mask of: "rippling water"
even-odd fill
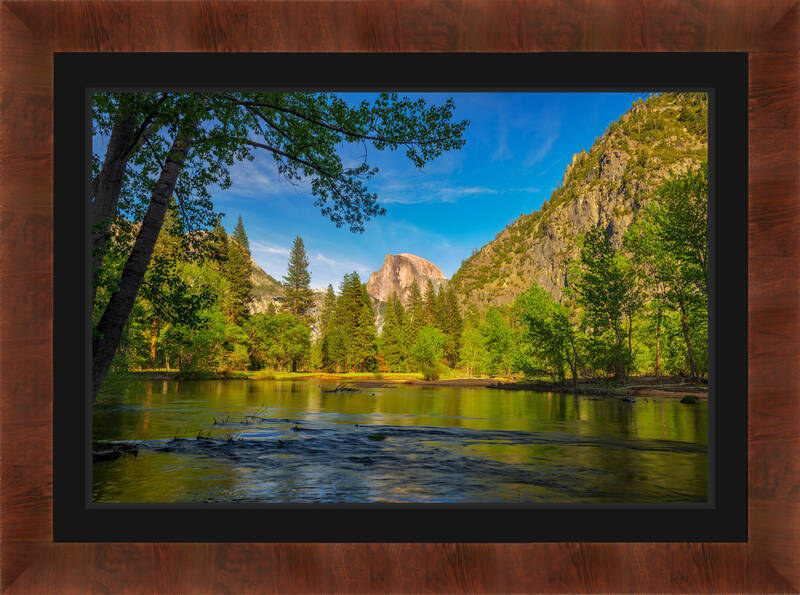
[[[673,399],[640,398],[634,403],[592,397],[479,388],[428,388],[406,385],[366,388],[354,393],[323,394],[320,381],[145,381],[129,387],[124,394],[103,399],[94,409],[93,439],[142,442],[138,455],[93,464],[93,497],[94,501],[145,502],[702,502],[707,500],[707,402],[687,406]]]

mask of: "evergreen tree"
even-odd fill
[[[427,279],[426,288],[424,299],[424,309],[425,323],[436,326],[441,329],[440,325],[441,321],[439,302],[437,298],[437,293],[431,280]]]
[[[354,371],[374,371],[377,361],[377,331],[375,325],[375,315],[371,303],[371,299],[364,284],[359,283],[359,314],[356,322],[355,335],[356,339],[353,360]]]
[[[416,277],[412,282],[409,292],[407,312],[409,317],[407,339],[407,344],[411,345],[415,342],[420,329],[426,324],[425,319],[425,309],[424,302]]]
[[[303,317],[307,316],[309,310],[313,304],[314,298],[313,292],[310,287],[310,274],[308,270],[308,260],[302,238],[296,236],[289,257],[287,274],[284,278],[285,296],[288,312]]]
[[[405,371],[408,354],[406,339],[406,312],[397,296],[393,293],[386,302],[384,323],[381,335],[382,355],[384,359],[384,363],[390,371],[395,372]]]
[[[336,295],[331,284],[329,284],[325,295],[320,316],[320,332],[323,333],[334,316],[336,307]]]
[[[458,362],[463,323],[454,286],[449,283],[446,288],[440,291],[439,307],[440,317],[439,328],[446,334],[446,341],[444,347],[444,359],[450,367],[455,367]]]
[[[241,215],[239,215],[238,218],[237,223],[234,229],[232,236],[240,245],[244,249],[248,256],[251,256],[249,241],[246,233]]]
[[[250,316],[250,305],[253,300],[253,294],[251,256],[249,248],[249,243],[240,215],[232,238],[227,243],[227,259],[223,266],[223,270],[229,286],[229,291],[226,301],[226,313],[233,324],[241,326]]]
[[[375,327],[375,321],[370,298],[357,273],[345,274],[340,286],[340,294],[337,300],[334,314],[324,333],[323,340],[327,342],[327,348],[329,356],[329,369],[340,371],[366,371],[374,369],[377,362],[377,335]]]
[[[210,256],[210,260],[221,265],[228,259],[228,247],[229,239],[219,216],[216,220],[215,224],[211,232],[208,244],[208,252]]]
[[[325,296],[320,316],[319,329],[319,335],[317,341],[317,346],[319,353],[319,365],[326,370],[330,370],[332,362],[330,351],[330,347],[329,330],[334,321],[334,317],[336,312],[336,306],[337,298],[332,286],[329,283]]]

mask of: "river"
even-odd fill
[[[640,502],[705,502],[708,482],[707,401],[689,405],[667,398],[639,398],[632,404],[618,399],[480,388],[424,387],[402,384],[363,388],[356,392],[322,393],[330,383],[310,380],[226,380],[222,381],[142,381],[129,385],[121,394],[103,397],[93,409],[93,440],[139,441],[138,455],[93,463],[93,500],[97,502],[479,502],[517,503]]]

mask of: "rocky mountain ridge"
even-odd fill
[[[404,306],[408,306],[408,300],[412,284],[415,279],[423,296],[425,295],[427,287],[427,281],[431,280],[436,290],[446,281],[445,276],[437,266],[424,258],[408,253],[386,254],[382,267],[377,271],[371,274],[366,285],[367,291],[376,302],[385,302],[395,293]]]
[[[251,314],[266,312],[270,303],[278,306],[283,297],[283,285],[273,277],[267,273],[251,258],[251,280],[253,287],[253,301],[249,304]]]
[[[697,166],[707,158],[707,95],[692,93],[663,93],[639,101],[597,139],[590,150],[575,154],[566,169],[562,182],[538,211],[522,215],[497,234],[494,240],[466,259],[453,277],[462,305],[466,310],[480,310],[492,305],[507,305],[533,283],[547,290],[555,300],[562,301],[567,283],[569,262],[578,255],[580,235],[592,226],[601,225],[606,228],[615,247],[621,245],[623,235],[664,178]]]

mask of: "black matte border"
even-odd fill
[[[372,542],[471,541],[492,542],[582,541],[609,542],[743,542],[747,534],[747,53],[389,54],[72,54],[54,55],[54,463],[54,541],[169,542],[200,541],[233,542]],[[709,504],[575,504],[563,505],[333,504],[319,505],[199,504],[140,505],[92,504],[85,488],[90,484],[90,294],[87,171],[90,139],[87,104],[89,89],[188,89],[221,87],[337,90],[522,91],[648,91],[693,90],[710,92],[709,152],[710,202],[709,212],[710,296]]]

